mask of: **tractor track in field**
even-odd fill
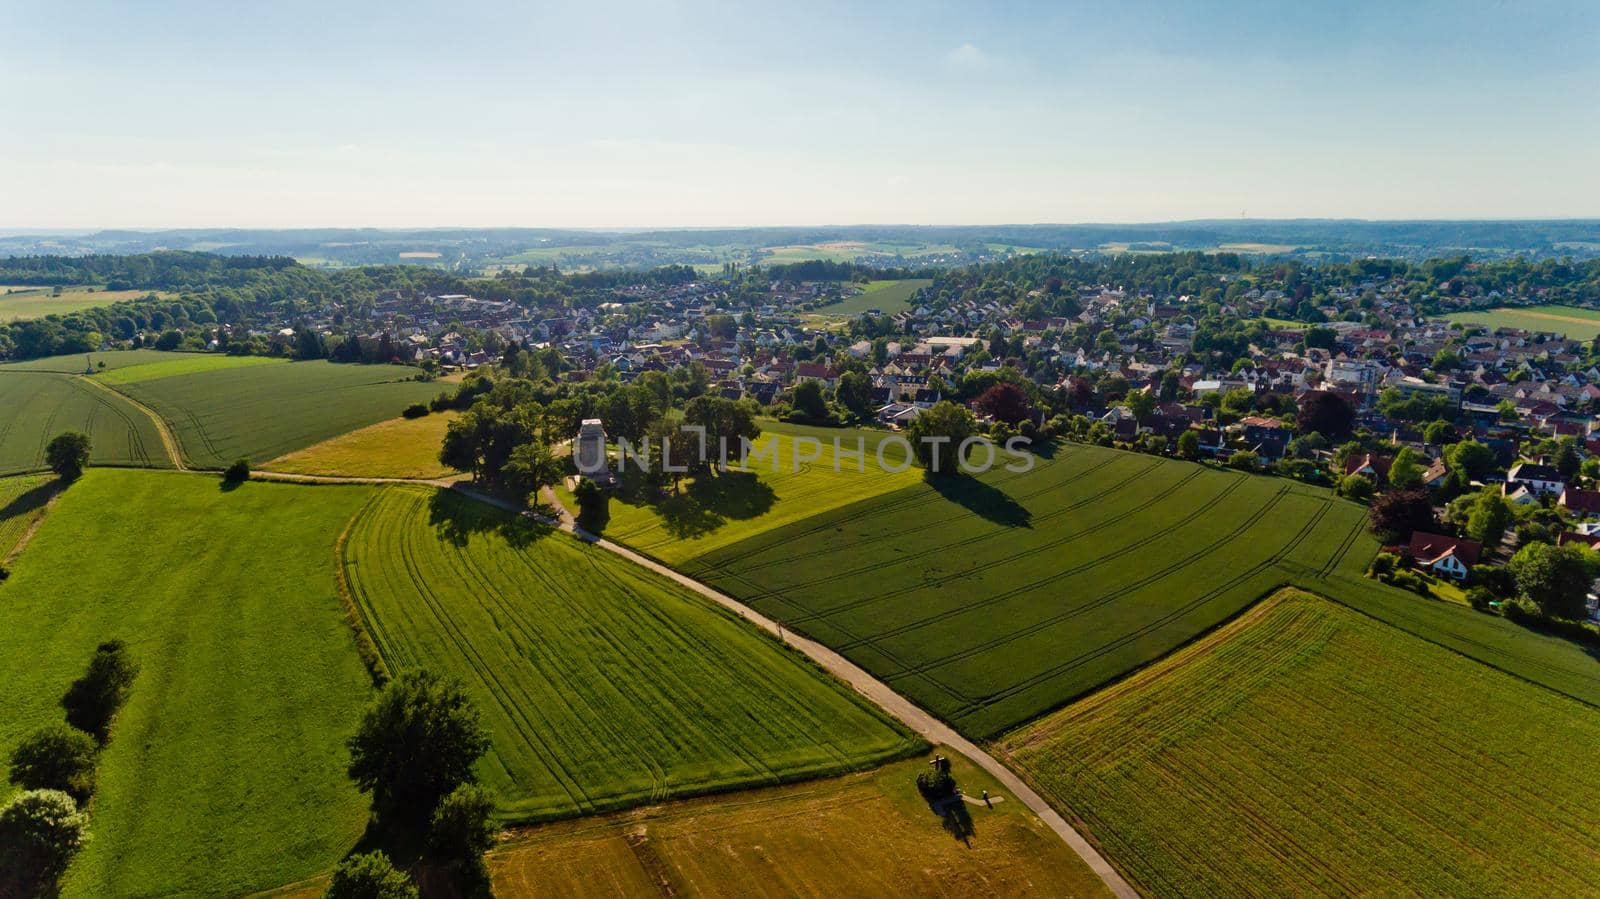
[[[178,440],[165,419],[152,408],[129,395],[113,388],[90,377],[76,376],[75,380],[91,385],[95,389],[104,392],[127,402],[147,416],[154,425],[173,468],[179,471],[189,471]]]

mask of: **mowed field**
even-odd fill
[[[79,431],[91,438],[91,464],[104,465],[170,467],[170,463],[153,420],[111,390],[68,375],[40,371],[0,370],[0,475],[45,469],[45,448],[53,438],[64,431]]]
[[[1433,602],[1360,578],[1377,547],[1366,531],[1365,508],[1297,483],[1108,449],[1064,444],[1027,474],[996,470],[977,478],[914,484],[790,524],[686,560],[683,569],[833,647],[972,737],[990,737],[1055,708],[1167,653],[1221,623],[1284,583],[1314,587],[1411,632],[1584,699],[1600,703],[1600,668],[1577,646],[1444,602]]]
[[[353,431],[264,463],[261,468],[269,471],[307,475],[351,477],[431,479],[450,477],[462,474],[439,463],[438,456],[446,428],[460,413],[448,411],[413,419],[396,418]]]
[[[504,818],[531,820],[611,809],[670,797],[759,785],[862,768],[917,751],[922,741],[881,716],[856,695],[746,624],[664,580],[607,552],[451,492],[390,486],[362,510],[344,545],[344,570],[367,627],[391,671],[423,666],[464,679],[493,736],[493,753],[479,766],[483,781],[499,797]]]
[[[672,565],[782,526],[883,493],[917,484],[922,476],[914,467],[896,473],[878,467],[875,454],[880,441],[891,435],[885,431],[812,427],[761,419],[762,436],[754,442],[752,459],[717,476],[687,479],[677,494],[652,502],[620,496],[611,499],[604,535]],[[892,446],[884,450],[888,465],[898,467],[904,460],[902,450]],[[557,494],[569,509],[577,508],[570,492],[562,488]],[[816,460],[797,462],[798,449],[808,454],[821,447]],[[852,458],[858,447],[864,450],[863,460]],[[815,440],[815,445],[797,442]]]
[[[1531,331],[1560,333],[1571,339],[1587,341],[1600,335],[1600,310],[1558,305],[1506,307],[1480,311],[1453,313],[1445,317],[1452,321],[1478,325],[1492,329],[1500,327],[1518,328]]]
[[[43,517],[46,505],[59,483],[53,475],[22,475],[0,478],[0,564],[6,564],[30,528]]]
[[[0,588],[0,756],[32,729],[62,719],[58,700],[102,640],[124,639],[141,670],[99,765],[90,841],[67,874],[67,896],[237,895],[305,878],[330,868],[361,837],[367,803],[346,777],[344,739],[353,731],[372,688],[347,625],[337,587],[335,542],[345,524],[365,502],[373,488],[249,483],[225,492],[215,477],[174,472],[92,469],[60,497]]]
[[[912,296],[920,289],[931,284],[931,279],[909,279],[896,281],[874,281],[869,283],[865,291],[836,304],[820,307],[817,311],[824,315],[856,316],[875,309],[882,314],[889,315],[909,309]]]
[[[439,391],[439,385],[411,380],[418,370],[402,366],[339,364],[320,361],[234,366],[141,379],[130,371],[128,380],[114,387],[154,410],[171,426],[188,461],[196,467],[221,468],[241,457],[259,463],[369,425],[398,416],[408,404],[430,400]]]
[[[1338,895],[1571,896],[1600,894],[1600,804],[1600,711],[1427,643],[1325,599],[1286,590],[1217,633],[1125,681],[1005,738],[999,748],[1052,803],[1082,819],[1119,867],[1152,895]]]
[[[168,295],[157,291],[141,290],[114,291],[82,286],[66,286],[58,297],[52,295],[53,288],[48,286],[0,286],[0,322],[36,319],[51,315],[64,315],[127,300],[142,299],[153,294],[159,297]]]

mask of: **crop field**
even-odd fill
[[[449,411],[413,419],[396,418],[353,431],[264,463],[263,470],[306,475],[432,479],[449,477],[462,474],[441,464],[438,456],[446,428],[460,413]]]
[[[1091,447],[1064,446],[1024,475],[1005,471],[933,485],[923,483],[819,515],[691,560],[686,569],[753,604],[760,610],[833,646],[965,732],[986,737],[1040,714],[1182,644],[1229,617],[1290,576],[1287,565],[1314,572],[1330,567],[1363,534],[1363,509],[1293,483]]]
[[[286,359],[256,356],[233,356],[211,353],[167,353],[166,358],[111,368],[93,377],[102,383],[117,386],[175,376],[262,365],[284,365],[290,363]]]
[[[146,290],[130,290],[114,291],[82,286],[67,286],[58,297],[52,295],[53,288],[48,286],[0,286],[0,322],[36,319],[51,315],[64,315],[127,300],[141,299],[151,295],[166,296],[162,293]]]
[[[999,748],[1054,805],[1077,816],[1132,879],[1151,895],[1594,895],[1600,892],[1600,853],[1592,839],[1600,829],[1600,711],[1406,635],[1331,601],[1286,590],[1216,633],[1146,670],[1006,738]]]
[[[1523,307],[1506,307],[1480,311],[1452,313],[1445,317],[1451,321],[1484,326],[1491,329],[1501,327],[1519,328],[1526,330],[1564,334],[1569,339],[1588,341],[1600,335],[1600,310],[1568,306],[1544,305]]]
[[[417,369],[386,365],[340,365],[321,360],[280,364],[262,364],[187,373],[120,384],[115,388],[160,413],[175,433],[188,460],[197,467],[221,468],[241,457],[259,463],[398,415],[408,404],[430,400],[439,391],[439,385],[409,380]]]
[[[461,676],[484,716],[495,745],[479,769],[507,819],[532,820],[610,809],[673,797],[779,782],[863,768],[916,751],[922,742],[885,719],[855,694],[737,619],[668,582],[607,552],[451,492],[391,486],[361,511],[345,545],[343,566],[367,627],[391,671],[422,666]]]
[[[839,303],[819,307],[818,312],[826,316],[856,316],[875,309],[884,314],[893,314],[910,308],[910,300],[916,291],[931,284],[931,279],[909,279],[898,281],[875,281],[869,283],[866,290]]]
[[[83,354],[69,354],[0,364],[0,372],[15,371],[54,372],[66,374],[83,374],[87,368],[108,371],[138,365],[152,364],[177,358],[186,358],[195,354],[156,351],[152,349],[135,349]]]
[[[55,491],[57,481],[53,475],[22,475],[0,478],[0,564],[6,563],[29,528],[43,517],[46,504]]]
[[[1431,602],[1360,577],[1377,547],[1365,531],[1365,509],[1304,485],[1113,450],[1067,444],[1026,474],[996,471],[940,484],[921,483],[834,509],[688,559],[683,569],[829,645],[973,737],[994,736],[1169,653],[1283,584],[1307,585],[1407,631],[1600,705],[1600,668],[1576,645],[1444,602]]]
[[[762,437],[755,442],[754,453],[763,455],[720,475],[687,480],[679,494],[653,501],[628,494],[611,499],[604,535],[672,565],[819,513],[920,482],[921,475],[914,467],[898,473],[878,468],[874,450],[889,433],[885,431],[812,427],[761,419]],[[796,439],[814,438],[822,447],[819,459],[796,465]],[[889,447],[884,456],[892,467],[902,463],[899,448]],[[572,496],[564,488],[557,493],[568,508],[576,508]],[[865,448],[865,457],[859,464],[850,456],[859,444]],[[843,452],[835,472],[834,439]],[[764,457],[777,445],[775,461]]]
[[[897,762],[869,772],[651,806],[595,817],[550,823],[514,831],[487,856],[496,895],[582,897],[667,895],[684,896],[1051,896],[1108,897],[1105,886],[1067,846],[981,770],[945,749],[960,787],[971,797],[986,789],[1001,800],[989,808],[969,803],[970,843],[959,842],[915,791],[914,778],[927,767],[922,758]],[[316,899],[326,887],[326,876],[271,892],[274,899]]]
[[[170,463],[153,420],[111,390],[90,384],[79,378],[46,372],[0,370],[0,465],[0,475],[45,469],[45,448],[56,435],[69,430],[87,434],[91,441],[91,464],[102,465],[170,467]]]
[[[345,620],[335,574],[335,539],[374,488],[249,483],[224,491],[215,477],[173,472],[93,469],[62,494],[0,588],[0,754],[6,755],[23,734],[61,717],[58,699],[102,640],[122,638],[142,668],[99,764],[90,842],[68,872],[66,896],[237,895],[305,878],[330,868],[360,838],[367,817],[365,801],[346,777],[344,739],[353,730],[372,688]],[[94,547],[94,564],[85,564],[85,547]]]

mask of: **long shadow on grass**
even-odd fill
[[[4,507],[0,509],[0,522],[27,515],[45,506],[53,495],[65,485],[58,479],[53,479],[19,495]]]
[[[524,548],[551,533],[555,529],[522,515],[517,515],[440,487],[429,499],[429,521],[441,538],[457,547],[465,547],[472,535],[496,534],[506,540],[513,548]]]
[[[961,795],[957,794],[928,802],[930,810],[940,818],[942,828],[954,838],[970,847],[972,838],[977,832],[965,800]]]
[[[651,505],[669,533],[680,539],[699,537],[723,526],[729,521],[755,518],[769,511],[777,498],[772,488],[750,472],[726,471],[696,476],[682,491],[657,500]]]
[[[946,499],[987,520],[1006,527],[1031,527],[1031,512],[1003,491],[979,479],[964,473],[936,474],[925,474],[925,482]]]

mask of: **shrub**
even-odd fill
[[[1494,602],[1496,598],[1494,592],[1482,585],[1470,588],[1467,592],[1466,597],[1469,604],[1475,610],[1486,612],[1492,611]]]
[[[1393,553],[1381,552],[1375,556],[1370,568],[1370,574],[1375,577],[1380,577],[1394,573],[1399,561],[1399,557]]]
[[[1231,453],[1227,459],[1226,464],[1230,467],[1238,470],[1250,472],[1255,471],[1258,465],[1259,457],[1257,453],[1247,450],[1240,450]]]
[[[402,412],[403,417],[409,419],[414,419],[424,417],[430,413],[429,405],[418,402],[408,405]]]
[[[931,801],[948,797],[954,794],[956,787],[956,783],[952,775],[948,771],[940,769],[919,773],[916,780],[918,790],[924,799]]]
[[[69,794],[79,803],[85,802],[94,790],[97,745],[89,734],[63,723],[57,723],[39,729],[22,740],[13,750],[10,760],[9,776],[11,781],[26,790],[57,790]]]
[[[108,739],[110,724],[125,700],[139,669],[128,655],[124,644],[118,639],[99,644],[85,674],[73,682],[61,701],[69,724],[96,737],[102,744]]]
[[[0,565],[0,583],[8,579],[10,575],[10,571],[5,565]]]
[[[416,899],[419,894],[417,888],[405,874],[394,867],[387,856],[380,851],[348,856],[335,870],[324,896],[328,899]]]
[[[236,460],[226,468],[223,474],[224,483],[235,484],[241,483],[250,479],[251,469],[248,460],[242,458]]]
[[[36,790],[17,794],[0,812],[0,895],[36,896],[53,894],[53,884],[87,839],[87,817],[68,793],[55,790]]]
[[[50,441],[46,450],[46,460],[50,469],[64,480],[71,481],[80,477],[90,458],[90,440],[87,435],[77,432],[68,431],[60,434]]]
[[[440,412],[452,408],[453,404],[453,400],[451,394],[447,392],[442,392],[429,402],[429,409],[434,412]]]

